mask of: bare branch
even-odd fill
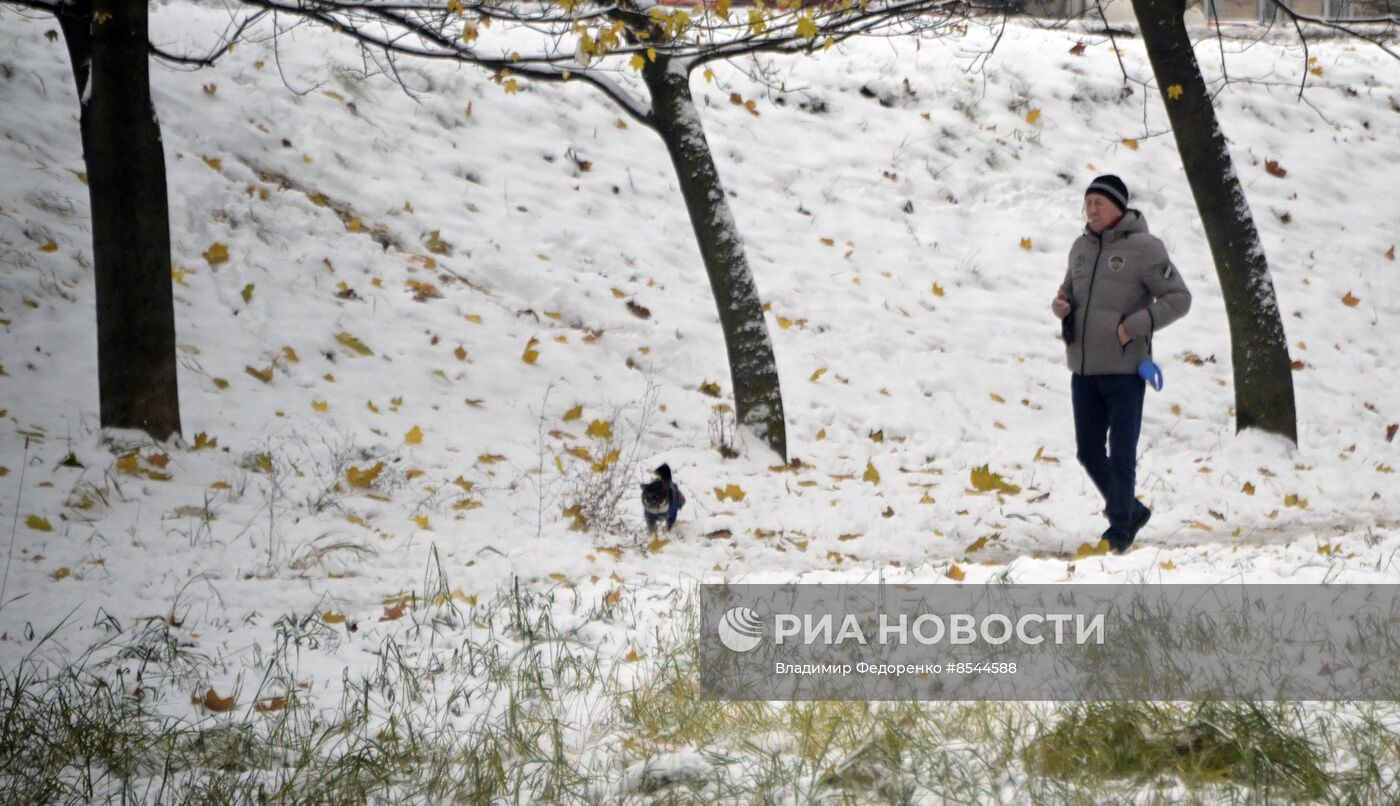
[[[1129,81],[1129,76],[1122,58],[1121,52],[1117,45],[1114,30],[1106,18],[1102,3],[1096,0],[1095,7],[1109,37],[1111,45],[1116,56],[1123,76],[1125,86]]]
[[[585,71],[572,75],[577,79],[593,86],[601,91],[617,104],[620,108],[636,121],[649,128],[655,129],[656,123],[650,111],[622,88],[608,78],[591,71]]]
[[[59,14],[63,1],[61,0],[3,0],[0,4],[0,6],[10,5],[25,9],[30,9],[48,12],[55,15]]]
[[[171,53],[153,43],[149,43],[149,54],[168,63],[201,67],[212,67],[221,57],[230,52],[246,31],[269,13],[265,9],[254,13],[237,22],[231,33],[228,28],[220,37],[219,42],[207,55],[199,56]],[[231,22],[231,27],[235,24]]]
[[[1212,2],[1209,6],[1211,17],[1208,23],[1213,21],[1215,29],[1216,39],[1220,57],[1220,67],[1223,78],[1228,84],[1229,76],[1223,34],[1221,30],[1218,11]]]
[[[1272,0],[1274,7],[1280,10],[1292,20],[1299,35],[1306,45],[1306,36],[1301,26],[1302,22],[1339,32],[1374,45],[1394,58],[1400,59],[1400,53],[1391,47],[1385,36],[1360,29],[1354,26],[1364,24],[1386,24],[1388,31],[1390,26],[1400,25],[1400,15],[1392,15],[1369,18],[1360,18],[1343,21],[1308,15],[1295,11],[1285,0]]]
[[[1298,93],[1299,99],[1302,99],[1306,86],[1309,72],[1307,68],[1309,60],[1309,45],[1308,40],[1302,29],[1301,24],[1295,15],[1292,19],[1296,30],[1303,45],[1304,51],[1304,68],[1301,72],[1301,76]]]

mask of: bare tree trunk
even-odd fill
[[[641,71],[651,94],[655,128],[668,148],[716,303],[726,344],[739,424],[752,428],[786,462],[787,458],[784,411],[777,367],[761,303],[749,264],[691,94],[688,71],[672,68],[670,60],[660,54]]]
[[[1247,202],[1184,24],[1185,0],[1134,0],[1134,7],[1151,64],[1168,113],[1180,156],[1208,239],[1226,305],[1232,345],[1237,429],[1256,428],[1297,441],[1296,411],[1287,342],[1265,254]]]
[[[100,420],[102,427],[140,429],[161,440],[180,430],[167,189],[161,133],[149,92],[147,0],[73,0],[58,13],[81,103],[80,122],[90,197],[97,299]]]

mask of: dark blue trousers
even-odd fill
[[[1078,459],[1105,500],[1110,527],[1127,529],[1139,505],[1135,497],[1136,450],[1140,433],[1145,387],[1144,381],[1137,375],[1087,375],[1073,374],[1072,379],[1072,396]]]

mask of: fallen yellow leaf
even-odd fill
[[[722,488],[714,488],[718,500],[727,500],[740,501],[744,500],[746,493],[740,486],[731,483]]]
[[[1099,556],[1106,555],[1110,548],[1107,540],[1101,539],[1093,545],[1087,543],[1081,544],[1075,554],[1075,559],[1078,560],[1093,556]]]
[[[374,355],[373,351],[368,347],[359,339],[353,335],[347,332],[342,332],[335,335],[337,342],[363,356],[370,356]]]
[[[1013,495],[1020,492],[1020,487],[1007,482],[999,475],[990,471],[989,465],[972,468],[970,475],[970,483],[975,491],[984,492],[995,490]]]
[[[229,254],[227,245],[215,242],[201,255],[211,267],[227,262],[229,259]]]
[[[373,466],[366,468],[349,467],[346,472],[347,481],[352,488],[363,489],[370,488],[384,469],[384,462],[380,461]]]
[[[879,485],[881,481],[881,477],[878,471],[873,464],[873,461],[868,461],[867,466],[862,477],[863,481],[875,485]]]

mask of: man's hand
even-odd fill
[[[1060,290],[1052,303],[1052,311],[1058,318],[1063,319],[1071,313],[1071,307],[1068,295],[1062,290]]]
[[[1132,339],[1127,330],[1124,324],[1120,323],[1117,329],[1117,335],[1121,345],[1127,345]]]

